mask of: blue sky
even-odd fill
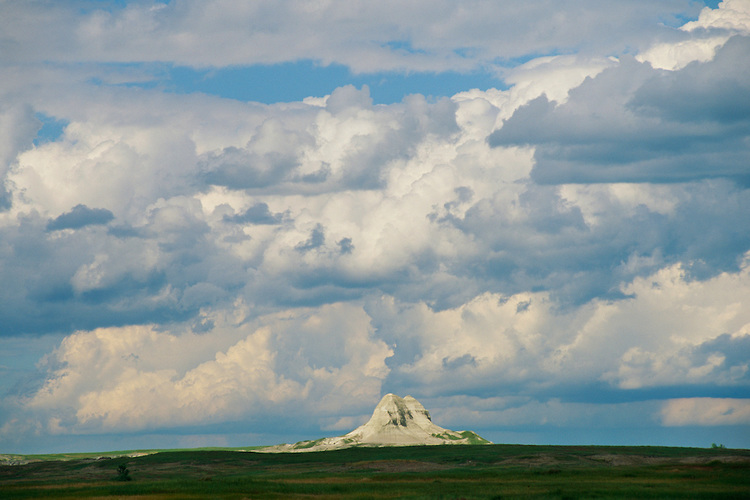
[[[495,442],[541,444],[610,444],[750,447],[750,69],[750,4],[747,0],[635,2],[351,2],[239,2],[178,0],[167,2],[10,1],[0,5],[0,283],[0,453],[269,444],[343,434],[365,421],[384,393],[411,394],[423,403],[442,427],[473,430]]]
[[[503,86],[502,80],[496,75],[478,70],[470,73],[451,72],[406,74],[401,72],[390,72],[353,75],[346,66],[337,65],[320,66],[311,61],[303,61],[267,65],[213,69],[196,69],[188,67],[167,68],[165,81],[149,83],[154,86],[163,85],[166,90],[181,93],[200,92],[225,98],[266,103],[302,101],[305,97],[329,94],[333,89],[347,85],[353,85],[359,88],[367,84],[374,104],[391,104],[399,102],[408,94],[420,94],[432,97],[448,97],[468,88],[495,88]]]

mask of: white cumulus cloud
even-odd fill
[[[389,372],[384,360],[392,354],[391,348],[373,337],[368,317],[359,309],[341,303],[316,310],[294,310],[245,323],[241,309],[222,316],[214,314],[203,319],[211,322],[211,331],[197,334],[191,331],[163,331],[152,325],[109,328],[78,332],[68,337],[46,361],[49,367],[48,380],[23,406],[48,418],[45,424],[51,433],[69,432],[80,433],[143,430],[257,417],[290,410],[296,419],[303,419],[302,407],[311,415],[329,416],[351,407],[360,407],[379,395],[382,381]]]
[[[689,425],[708,426],[735,425],[747,425],[750,421],[750,400],[746,399],[712,398],[684,398],[667,401],[661,409],[661,419],[665,426],[685,426]]]

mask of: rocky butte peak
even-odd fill
[[[265,451],[316,451],[357,446],[393,446],[455,444],[492,444],[471,431],[454,431],[443,428],[433,423],[429,411],[412,396],[400,397],[393,394],[387,394],[380,401],[368,422],[343,436],[300,442],[293,445],[282,445],[269,448]]]
[[[404,398],[391,394],[387,394],[382,398],[380,402],[376,407],[370,421],[372,424],[380,426],[390,426],[388,425],[407,427],[414,418],[411,409]],[[414,398],[407,396],[412,401],[417,402]]]

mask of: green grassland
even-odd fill
[[[218,449],[166,451],[134,457],[103,458],[106,454],[51,456],[22,465],[0,465],[0,499],[43,498],[104,498],[108,497],[150,499],[226,498],[230,499],[261,498],[427,498],[431,499],[568,498],[750,498],[750,450],[649,447],[476,445],[445,445],[375,448],[352,448],[332,451],[297,453],[264,453]],[[130,481],[118,481],[118,469],[122,464],[127,468]]]

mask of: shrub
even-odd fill
[[[129,475],[129,470],[127,469],[125,464],[122,464],[118,466],[117,472],[118,474],[116,479],[119,481],[129,481],[132,479]]]

